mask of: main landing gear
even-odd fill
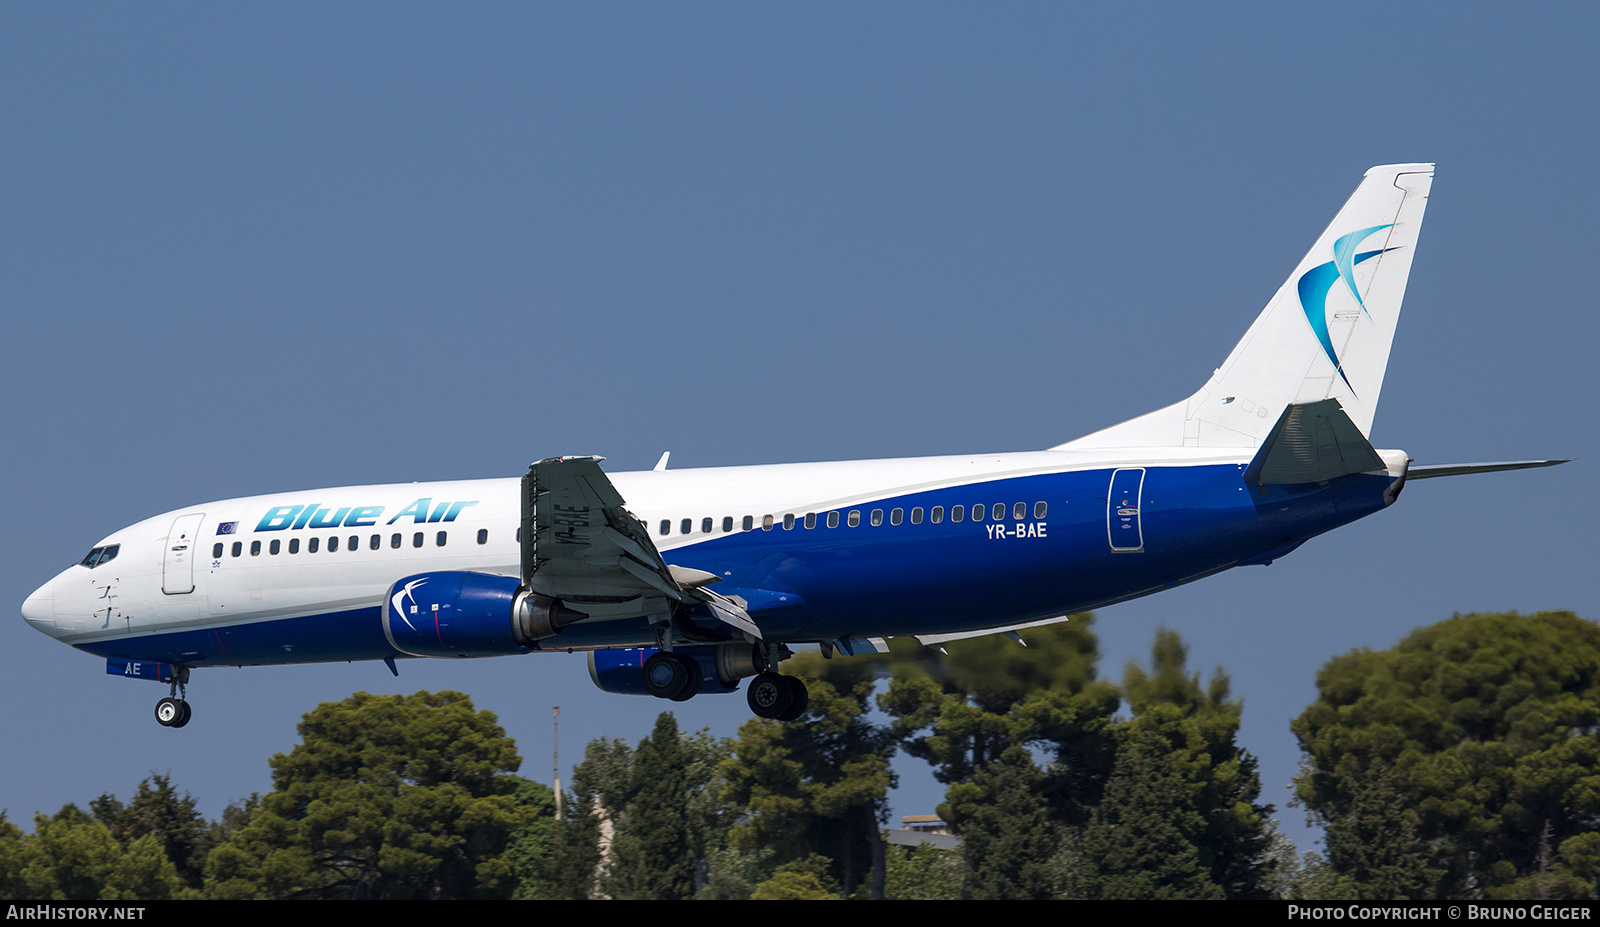
[[[177,728],[184,727],[191,719],[191,708],[185,699],[189,670],[185,667],[176,667],[172,678],[169,696],[158,701],[155,710],[156,721],[163,726]]]
[[[790,655],[788,648],[781,645],[746,645],[724,644],[717,651],[715,677],[711,684],[721,692],[737,688],[739,678],[750,678],[746,697],[752,712],[758,717],[788,722],[796,720],[806,711],[809,699],[806,687],[798,678],[773,672],[772,667]],[[642,668],[643,687],[649,695],[676,701],[686,701],[701,691],[706,678],[701,661],[689,653],[660,650],[646,660]]]
[[[798,719],[805,711],[808,704],[808,692],[802,681],[796,677],[782,675],[768,671],[759,674],[752,679],[747,689],[747,700],[752,712],[759,717],[786,722]]]

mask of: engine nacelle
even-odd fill
[[[758,657],[755,646],[747,643],[722,643],[724,644],[676,646],[673,652],[693,657],[699,664],[703,675],[700,694],[737,692],[740,678],[757,674],[756,664]],[[658,651],[657,647],[591,651],[588,656],[589,673],[596,686],[604,691],[619,694],[650,695],[644,686],[643,667],[645,662]]]
[[[530,643],[558,633],[562,627],[584,617],[553,600],[520,592],[517,578],[472,572],[443,571],[405,576],[388,589],[382,626],[387,640],[398,651],[412,656],[450,658],[483,657],[527,652]]]

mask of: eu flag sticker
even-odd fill
[[[219,523],[217,531],[217,535],[231,535],[236,533],[236,527],[238,523],[234,521]]]

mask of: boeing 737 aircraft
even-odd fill
[[[107,661],[108,673],[169,683],[155,713],[162,725],[181,728],[191,718],[185,690],[194,668],[328,661],[453,658],[587,650],[592,678],[602,690],[678,699],[745,687],[751,709],[761,717],[793,719],[806,708],[804,685],[773,670],[802,642],[852,654],[904,634],[927,644],[1050,623],[1070,613],[1132,599],[1241,565],[1269,563],[1313,537],[1391,505],[1410,479],[1551,465],[1560,460],[1417,467],[1402,450],[1376,450],[1368,438],[1434,172],[1430,163],[1375,166],[1207,383],[1183,401],[1045,451],[670,471],[607,474],[596,457],[556,457],[533,463],[523,478],[334,488],[240,498],[181,508],[116,531],[25,600],[21,613],[33,628]]]

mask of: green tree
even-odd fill
[[[528,866],[519,872],[522,876],[517,897],[542,900],[586,900],[594,895],[601,858],[599,841],[600,817],[593,802],[586,803],[576,798],[583,792],[575,791],[564,804],[562,819],[551,822],[546,848],[522,858]]]
[[[672,899],[689,897],[694,891],[695,874],[715,849],[721,846],[733,816],[723,800],[722,764],[731,751],[730,742],[703,731],[687,736],[681,734],[670,711],[659,714],[652,734],[633,749],[618,739],[598,738],[586,745],[585,759],[574,768],[572,794],[566,805],[566,820],[553,825],[550,839],[552,850],[536,868],[538,886],[532,897],[570,899],[597,896],[625,899]]]
[[[712,848],[708,853],[705,883],[694,896],[696,900],[749,900],[758,885],[771,877],[774,851],[765,847],[747,853],[730,844]]]
[[[542,898],[542,883],[552,863],[554,832],[557,823],[555,819],[555,793],[549,786],[531,780],[520,779],[514,794],[514,806],[532,818],[508,838],[504,858],[515,873],[517,885],[512,897],[521,900]]]
[[[4,812],[0,810],[0,899],[12,899],[25,897],[24,886],[22,878],[23,863],[23,845],[24,837],[20,829],[8,820]]]
[[[970,872],[968,887],[971,897],[982,900],[1048,899],[1053,891],[1051,861],[1059,845],[1058,825],[1048,819],[1046,804],[1039,790],[1044,777],[1024,748],[1013,744],[991,763],[977,772],[970,783],[952,784],[940,813],[962,838],[962,847]]]
[[[687,752],[671,712],[660,713],[651,735],[643,740],[632,754],[626,802],[618,821],[604,891],[613,898],[656,900],[678,900],[693,894],[694,868],[698,857],[691,836]]]
[[[1113,719],[1119,703],[1116,687],[1095,677],[1099,643],[1092,630],[1093,615],[1081,614],[1059,623],[1025,631],[1026,647],[998,635],[949,642],[943,655],[928,649],[894,650],[887,660],[895,675],[879,701],[880,707],[894,719],[892,731],[908,753],[932,764],[937,780],[949,784],[967,781],[1012,746],[1038,746],[1053,754],[1039,787],[1055,819],[1068,825],[1082,825],[1099,799],[1116,754]]]
[[[194,800],[186,793],[180,796],[167,775],[155,773],[141,781],[131,802],[126,806],[108,792],[89,802],[94,818],[106,825],[122,846],[127,847],[132,841],[147,835],[153,836],[186,884],[199,891],[203,884],[204,854],[209,851],[209,826],[198,811]]]
[[[841,896],[839,886],[832,881],[830,870],[832,861],[820,854],[813,854],[793,860],[778,867],[771,878],[757,885],[751,896],[751,900],[805,901],[822,900],[838,900]]]
[[[1325,831],[1329,863],[1338,876],[1334,889],[1335,897],[1368,900],[1424,900],[1441,873],[1429,867],[1429,846],[1417,835],[1417,817],[1385,764],[1380,761],[1364,772],[1357,769],[1353,757],[1346,757],[1343,775],[1353,794],[1345,813],[1329,823]]]
[[[959,900],[962,896],[965,866],[960,850],[942,849],[924,843],[911,847],[890,846],[886,853],[886,874],[884,898],[888,900]]]
[[[751,812],[748,820],[734,831],[735,844],[748,853],[764,848],[775,850],[780,866],[818,854],[832,860],[832,874],[846,896],[853,894],[862,877],[871,872],[871,896],[882,897],[884,844],[880,833],[887,813],[885,799],[895,780],[890,764],[896,741],[890,731],[869,721],[870,704],[880,669],[873,660],[856,657],[825,660],[818,654],[804,654],[788,662],[785,669],[804,680],[810,694],[806,715],[790,723],[753,718],[742,726],[731,757],[723,766],[730,802]]]
[[[449,691],[401,696],[355,695],[345,701],[320,705],[298,726],[302,741],[289,753],[272,757],[274,789],[228,842],[212,851],[208,860],[208,893],[222,898],[460,898],[509,896],[516,884],[512,866],[500,856],[510,835],[529,822],[530,813],[515,806],[519,755],[492,713],[475,711],[467,696]]]
[[[70,803],[54,816],[35,815],[33,836],[24,838],[22,846],[21,895],[30,898],[69,901],[112,900],[161,900],[185,897],[186,888],[155,836],[148,834],[131,840],[125,849],[106,826]]]
[[[1153,643],[1150,670],[1131,662],[1125,671],[1123,688],[1134,716],[1119,729],[1125,739],[1140,739],[1150,734],[1149,755],[1119,753],[1118,762],[1136,763],[1141,778],[1175,776],[1174,791],[1162,800],[1171,804],[1171,822],[1180,823],[1183,837],[1192,844],[1205,879],[1229,899],[1262,899],[1270,896],[1275,863],[1271,850],[1271,806],[1259,803],[1260,783],[1255,758],[1237,746],[1236,737],[1242,714],[1242,702],[1232,698],[1230,678],[1220,666],[1203,687],[1198,674],[1187,671],[1188,647],[1174,630],[1160,628]],[[1139,792],[1136,788],[1118,800],[1125,802]],[[1140,813],[1126,807],[1117,814],[1125,816]],[[1166,768],[1158,772],[1143,768],[1154,764]]]
[[[1203,864],[1193,836],[1204,828],[1204,819],[1192,802],[1192,787],[1183,762],[1172,762],[1169,742],[1154,731],[1136,729],[1128,734],[1117,756],[1115,772],[1106,787],[1104,799],[1083,836],[1081,854],[1091,868],[1086,888],[1091,899],[1220,899],[1225,896]]]
[[[1595,897],[1593,855],[1600,812],[1600,627],[1566,611],[1525,616],[1514,613],[1462,615],[1416,630],[1389,651],[1357,650],[1331,660],[1317,675],[1319,698],[1291,724],[1306,757],[1307,772],[1297,779],[1297,796],[1331,831],[1352,815],[1358,797],[1386,774],[1416,819],[1415,836],[1430,849],[1429,868],[1443,872],[1428,893],[1437,898],[1479,893],[1490,898],[1529,897],[1539,889]],[[1541,838],[1548,824],[1548,868],[1541,874]]]

